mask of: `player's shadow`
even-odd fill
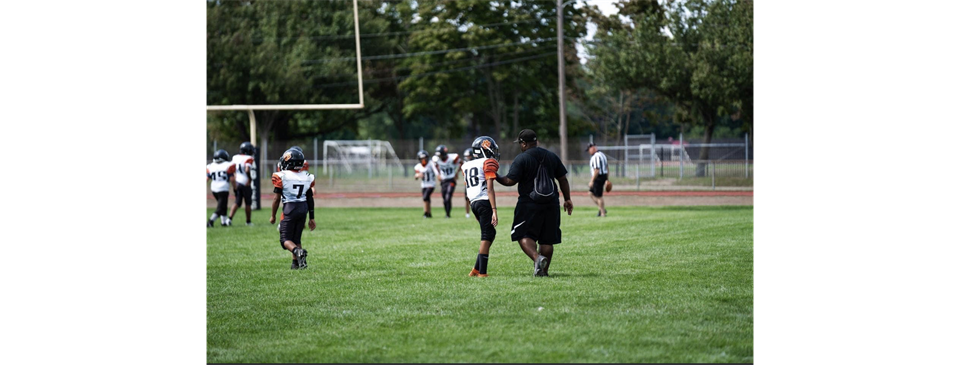
[[[567,273],[559,272],[557,273],[551,273],[550,272],[549,277],[555,277],[559,278],[568,277],[598,277],[602,276],[598,273],[593,272],[583,273]]]

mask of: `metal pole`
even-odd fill
[[[651,177],[655,176],[655,163],[653,157],[655,152],[654,148],[655,144],[655,134],[652,133],[650,136],[650,159],[651,165],[650,163],[651,171]]]
[[[248,115],[250,123],[250,127],[251,145],[252,143],[255,147],[257,146],[256,121],[255,117],[254,112],[253,110],[248,110]]]
[[[716,188],[715,179],[716,175],[715,172],[716,170],[715,161],[711,161],[712,182],[713,190],[717,189]]]
[[[683,145],[683,135],[684,134],[680,133],[679,140],[680,152],[679,154],[680,162],[679,179],[682,180],[683,176],[684,158],[683,160],[684,150],[685,152]]]
[[[217,142],[215,139],[213,146],[213,150],[214,154],[216,153],[217,149]]]
[[[317,138],[313,138],[313,163],[315,170],[315,175],[318,171],[317,162],[318,153],[317,151],[318,147],[318,143]]]
[[[353,8],[354,16],[354,24],[355,28],[354,30],[356,46],[357,68],[358,83],[359,103],[363,108],[364,100],[363,83],[361,61],[362,58],[361,53],[360,40],[359,21],[357,0],[353,0],[354,10]]]
[[[629,150],[627,147],[628,143],[628,139],[626,135],[624,135],[624,146],[623,153],[624,157],[622,162],[623,168],[624,169],[620,172],[622,173],[621,177],[625,177],[626,175],[626,171],[629,161]],[[638,176],[639,174],[639,169],[638,171]]]
[[[745,133],[745,177],[749,179],[749,147],[748,140],[749,142],[748,133]]]
[[[419,150],[424,150],[423,139],[423,137],[420,137],[419,140]]]
[[[641,158],[637,158],[637,176],[636,189],[639,190],[640,188],[641,169],[642,161],[642,146],[638,146],[640,153]]]
[[[589,138],[589,142],[592,143],[594,142],[593,134],[590,134]]]
[[[660,149],[661,171],[661,178],[665,177],[664,176],[664,172],[663,167],[664,163],[663,158],[663,148],[661,145]]]
[[[568,162],[567,144],[567,129],[566,116],[565,93],[565,78],[563,50],[563,5],[562,0],[557,0],[557,17],[558,21],[557,26],[557,46],[559,89],[560,126],[559,126],[561,157],[562,163],[565,164]]]
[[[372,179],[373,163],[373,148],[372,139],[368,139],[368,152],[369,150],[368,157],[368,179]]]

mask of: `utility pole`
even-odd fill
[[[559,128],[561,155],[561,160],[565,165],[568,161],[567,144],[567,129],[566,116],[565,93],[565,68],[563,52],[563,6],[573,1],[566,3],[562,3],[563,0],[557,0],[557,17],[558,21],[557,26],[557,44],[559,87],[559,100],[560,124]]]

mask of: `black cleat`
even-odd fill
[[[299,265],[298,265],[297,261],[293,261],[291,267],[292,270],[296,270],[299,269]]]
[[[213,221],[209,221],[208,219],[207,223],[207,227],[214,227]]]
[[[293,254],[296,256],[298,265],[300,269],[308,267],[307,266],[306,258],[307,256],[307,251],[303,249],[298,247],[293,250]]]

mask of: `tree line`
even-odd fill
[[[485,0],[360,0],[359,5],[365,108],[358,110],[290,111],[255,111],[261,136],[277,140],[312,138],[331,139],[457,139],[464,135],[492,135],[500,140],[511,139],[522,128],[534,128],[547,139],[558,140],[557,7],[554,0],[489,1]],[[654,132],[661,136],[695,132],[706,142],[716,135],[752,133],[752,1],[704,0],[673,1],[621,0],[617,5],[620,14],[604,17],[596,7],[582,4],[564,6],[564,61],[566,65],[568,134],[571,138],[592,135],[615,144],[626,134]],[[207,2],[207,105],[249,104],[355,104],[358,100],[352,0],[211,0]],[[208,111],[208,138],[249,139],[246,112]],[[587,61],[581,64],[575,45],[587,35],[587,23],[597,24],[594,40],[586,43]]]

